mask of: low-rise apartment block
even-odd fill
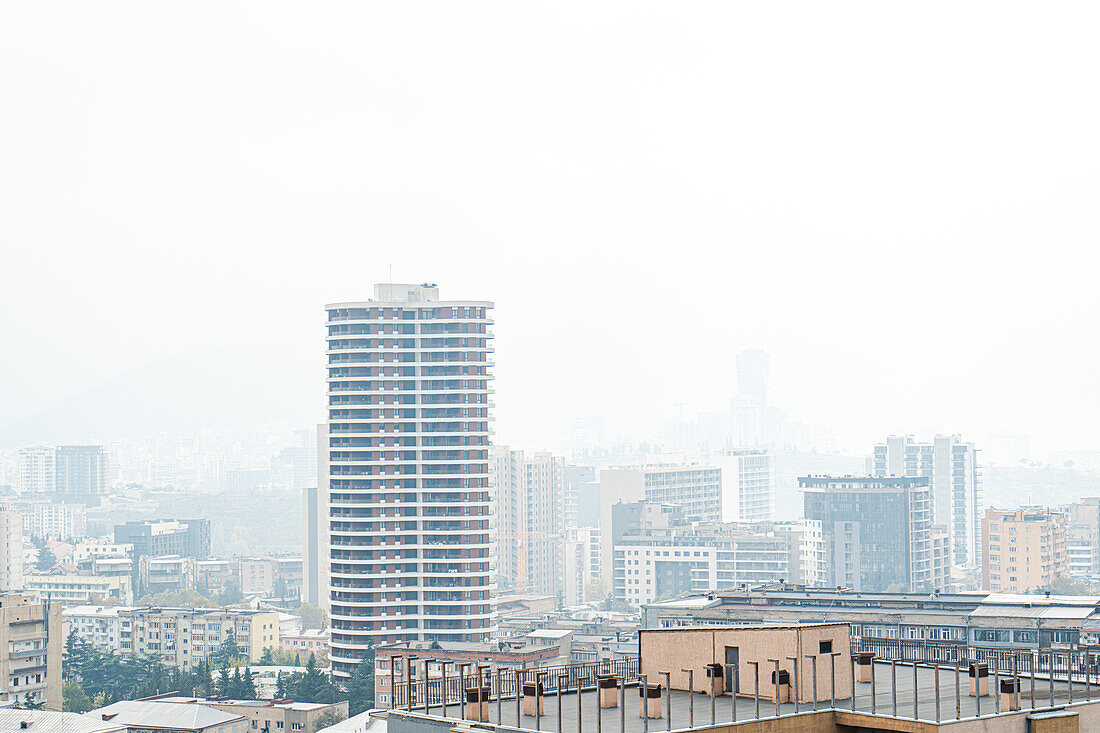
[[[1012,510],[987,509],[982,529],[983,561],[982,586],[989,590],[1010,593],[1031,593],[1048,588],[1054,580],[1067,574],[1066,533],[1067,517],[1065,513],[1041,507],[1024,507]]]
[[[165,663],[185,668],[195,666],[216,653],[232,631],[241,654],[253,661],[258,661],[266,647],[279,647],[279,618],[276,612],[241,609],[196,609],[146,607],[124,609],[119,612],[120,626],[120,650],[123,655],[159,654]]]
[[[61,711],[62,699],[62,626],[61,609],[59,605],[40,602],[32,596],[24,594],[0,594],[0,702],[8,704],[31,701],[44,702],[45,709]]]
[[[124,604],[134,603],[130,576],[103,576],[81,575],[68,573],[54,574],[33,573],[25,576],[25,591],[40,600],[49,600],[66,605],[91,605],[111,600]]]
[[[63,623],[63,635],[66,639],[72,631],[83,641],[90,644],[98,651],[104,654],[121,654],[121,631],[120,612],[129,608],[120,606],[100,606],[90,605],[65,608],[62,613]]]

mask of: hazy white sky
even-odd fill
[[[761,347],[773,354],[773,401],[801,420],[826,422],[851,447],[897,431],[1022,432],[1053,437],[1069,447],[1100,447],[1096,268],[1100,164],[1099,13],[1093,3],[367,2],[4,2],[0,10],[0,426],[168,354],[287,340],[315,350],[319,417],[323,303],[368,297],[375,280],[436,281],[446,296],[496,300],[498,437],[528,447],[559,444],[571,417],[603,417],[611,430],[657,430],[679,403],[722,406],[734,391],[732,358],[742,348]]]

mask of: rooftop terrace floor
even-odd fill
[[[509,727],[541,731],[579,733],[590,731],[641,733],[702,727],[712,724],[711,696],[672,690],[670,697],[662,690],[661,701],[663,717],[646,721],[639,716],[640,701],[637,688],[628,683],[625,692],[626,707],[598,709],[596,690],[584,689],[580,696],[580,716],[576,691],[568,691],[560,697],[561,720],[559,724],[559,697],[551,692],[544,697],[544,714],[540,716],[517,715],[517,700],[513,697],[489,701],[489,722]],[[873,701],[871,683],[856,683],[855,712],[926,721],[946,721],[998,714],[998,696],[993,694],[977,698],[968,696],[969,680],[965,668],[959,672],[957,698],[954,666],[939,668],[939,712],[936,703],[936,669],[918,666],[914,697],[913,666],[898,663],[895,672],[889,662],[876,662]],[[1100,702],[1100,678],[1095,678],[1089,686],[1081,679],[1070,684],[1064,679],[1054,681],[1053,689],[1047,676],[1034,677],[1034,705],[1032,701],[1032,678],[1021,676],[1021,710],[1047,709],[1090,700]],[[773,717],[777,714],[776,703],[762,699],[757,703],[750,690],[748,696],[733,697],[725,695],[714,698],[713,722],[717,724]],[[780,703],[778,712],[781,716],[814,710],[813,703]],[[818,701],[818,709],[853,710],[852,699]],[[447,718],[462,719],[462,707],[455,703],[449,703]],[[828,698],[829,679],[827,674],[819,677],[819,693]],[[441,706],[435,703],[427,714],[436,717],[442,716]],[[996,678],[990,673],[989,690],[996,690]],[[413,713],[424,714],[423,705],[414,708]],[[671,699],[671,722],[667,703]],[[896,687],[891,683],[896,674]]]

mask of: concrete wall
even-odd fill
[[[842,699],[851,696],[850,655],[850,630],[848,624],[824,624],[796,627],[740,627],[645,629],[640,632],[641,671],[652,681],[664,682],[663,672],[671,672],[670,683],[674,690],[688,690],[689,675],[682,669],[694,669],[694,688],[696,692],[709,692],[705,666],[712,663],[725,664],[725,647],[738,647],[738,670],[739,696],[750,697],[754,696],[755,672],[752,662],[759,662],[759,690],[762,700],[775,700],[775,687],[772,682],[775,663],[767,660],[779,660],[779,668],[788,672],[794,678],[796,659],[800,701],[813,701],[812,662],[805,657],[810,654],[817,658],[818,673],[817,700],[831,700],[830,653],[819,653],[820,641],[832,641],[832,652],[838,652],[835,683],[836,697]]]

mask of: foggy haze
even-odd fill
[[[495,300],[496,434],[501,443],[561,448],[574,418],[602,418],[608,436],[651,438],[681,409],[729,409],[736,353],[754,347],[771,353],[771,402],[798,420],[828,424],[843,449],[861,453],[887,433],[1023,433],[1060,448],[1099,448],[1095,274],[1100,147],[1095,6],[984,3],[731,5],[724,3],[291,3],[7,3],[0,6],[0,245],[4,252],[0,296],[0,429],[138,370],[177,384],[178,364],[204,363],[203,378],[172,405],[231,422],[234,385],[249,384],[242,422],[266,391],[270,414],[303,426],[323,419],[323,303],[369,298],[374,282],[439,282],[443,297]],[[285,349],[301,356],[257,361]]]

